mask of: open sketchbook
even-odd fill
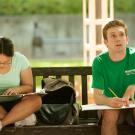
[[[94,104],[82,105],[81,107],[82,111],[95,110],[100,110],[113,109],[124,109],[131,108],[135,108],[135,104],[131,103],[130,102],[129,106],[124,106],[120,108],[113,108],[109,106],[105,105],[98,105]]]
[[[48,93],[38,92],[34,92],[32,93],[23,94],[19,95],[22,96],[35,95],[42,95],[40,96],[45,95]]]
[[[12,101],[17,100],[25,96],[32,95],[38,95],[42,96],[46,94],[44,93],[27,93],[27,94],[13,95],[0,95],[0,103],[4,102],[8,102]]]

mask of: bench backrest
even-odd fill
[[[36,78],[37,76],[41,76],[45,78],[45,77],[54,76],[57,78],[61,78],[63,76],[68,76],[68,80],[73,83],[74,86],[75,84],[75,76],[79,75],[81,78],[80,87],[81,85],[82,99],[82,104],[85,105],[83,104],[88,104],[88,76],[92,75],[92,72],[91,67],[87,66],[85,67],[40,67],[36,68],[38,67],[33,67],[32,69],[34,81],[34,86],[36,89]]]
[[[68,80],[73,83],[74,86],[76,82],[75,81],[76,79],[75,78],[76,76],[80,76],[81,80],[80,78],[79,84],[80,82],[80,87],[82,88],[80,88],[82,95],[81,104],[84,105],[84,104],[88,104],[88,87],[90,87],[89,82],[90,84],[90,80],[89,78],[92,74],[92,68],[89,66],[85,66],[81,67],[40,67],[36,68],[38,67],[34,67],[32,68],[33,76],[34,86],[36,89],[36,78],[37,76],[41,76],[45,78],[48,77],[52,76],[58,78],[62,78],[64,76],[68,76]],[[97,122],[97,111],[88,111],[86,112],[81,112],[80,114],[80,118],[85,119],[81,121],[92,122]]]

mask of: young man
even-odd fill
[[[124,106],[122,105],[127,105],[129,104],[129,100],[132,96],[134,94],[135,88],[135,50],[131,48],[126,47],[128,43],[127,27],[122,20],[113,20],[106,24],[104,28],[103,29],[103,34],[104,42],[108,49],[108,51],[100,54],[95,59],[92,66],[93,81],[92,86],[94,89],[94,99],[96,104],[102,105],[102,104],[117,108]],[[106,110],[102,111],[102,120],[101,131],[101,135],[117,135],[117,124],[119,119],[122,114],[122,110],[117,109],[115,110]],[[134,121],[135,115],[135,109],[132,109],[132,114],[134,115],[131,115]]]

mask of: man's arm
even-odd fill
[[[94,99],[96,104],[101,105],[107,105],[115,108],[119,108],[123,106],[125,103],[123,99],[124,98],[112,97],[108,97],[104,96],[102,90],[98,89],[94,89]]]
[[[124,95],[123,98],[126,99],[126,104],[128,107],[129,103],[130,98],[133,102],[134,101],[134,97],[135,89],[135,84],[131,85],[129,85],[126,90]]]

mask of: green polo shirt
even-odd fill
[[[124,59],[116,62],[112,61],[109,56],[108,52],[105,52],[97,56],[94,60],[92,67],[92,76],[93,74],[92,88],[97,88],[102,90],[104,94],[105,95],[109,97],[114,97],[114,96],[109,90],[109,88],[113,90],[115,94],[119,97],[123,97],[124,94],[127,88],[130,84],[135,84],[135,49],[131,48],[127,48],[126,51],[126,55]]]

